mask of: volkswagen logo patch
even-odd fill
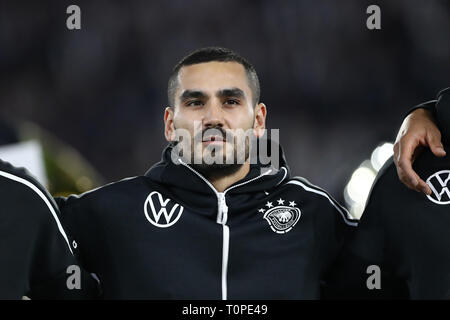
[[[144,212],[147,219],[150,223],[157,227],[164,228],[170,227],[178,221],[183,211],[184,207],[179,205],[178,203],[173,203],[171,207],[169,207],[171,200],[170,198],[164,199],[162,195],[156,191],[152,191],[148,196],[144,204]]]
[[[448,183],[450,179],[450,170],[443,170],[435,173],[428,178],[426,182],[432,191],[431,195],[427,195],[427,198],[431,201],[437,204],[442,205],[450,204],[450,192],[448,188]]]

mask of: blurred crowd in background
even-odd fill
[[[15,1],[1,0],[0,5],[0,112],[1,118],[0,143],[6,144],[38,136],[44,145],[45,162],[50,176],[57,171],[62,175],[75,171],[79,180],[70,187],[49,183],[52,192],[76,192],[129,176],[141,175],[160,158],[162,149],[166,144],[163,133],[163,111],[167,103],[166,87],[169,73],[176,62],[194,49],[214,45],[228,47],[241,54],[254,64],[261,82],[261,101],[268,106],[268,128],[280,128],[280,139],[293,174],[299,175],[324,188],[343,203],[343,189],[353,172],[380,143],[393,140],[407,110],[414,105],[434,98],[440,89],[450,85],[450,0],[342,1],[330,0],[308,1],[231,0],[223,1],[197,0],[136,1]],[[76,3],[81,9],[81,30],[67,30],[66,25],[66,7]],[[381,9],[381,30],[368,30],[366,26],[366,7],[376,3]]]

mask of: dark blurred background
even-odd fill
[[[101,176],[94,185],[144,173],[158,159],[165,144],[163,133],[163,110],[167,103],[166,88],[169,72],[178,60],[196,48],[215,45],[231,48],[248,58],[258,71],[262,87],[262,100],[268,107],[268,127],[280,129],[280,138],[293,173],[304,177],[327,190],[342,201],[342,191],[351,174],[379,143],[393,140],[407,110],[414,105],[434,98],[439,89],[450,85],[450,0],[340,1],[323,0],[315,1],[237,1],[180,0],[154,1],[0,1],[0,113],[5,121],[29,121],[79,152]],[[66,29],[66,7],[76,3],[81,9],[82,30]],[[367,30],[366,25],[366,7],[376,3],[381,9],[381,30]]]

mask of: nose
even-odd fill
[[[216,101],[209,104],[206,109],[203,120],[203,125],[205,128],[212,127],[223,127],[224,125],[224,120],[223,116],[224,116],[221,103]]]

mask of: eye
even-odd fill
[[[230,99],[229,99],[224,103],[232,105],[239,105],[239,101],[238,100]]]
[[[190,101],[186,102],[186,106],[199,106],[203,105],[203,102],[199,100],[192,100],[194,101]]]

